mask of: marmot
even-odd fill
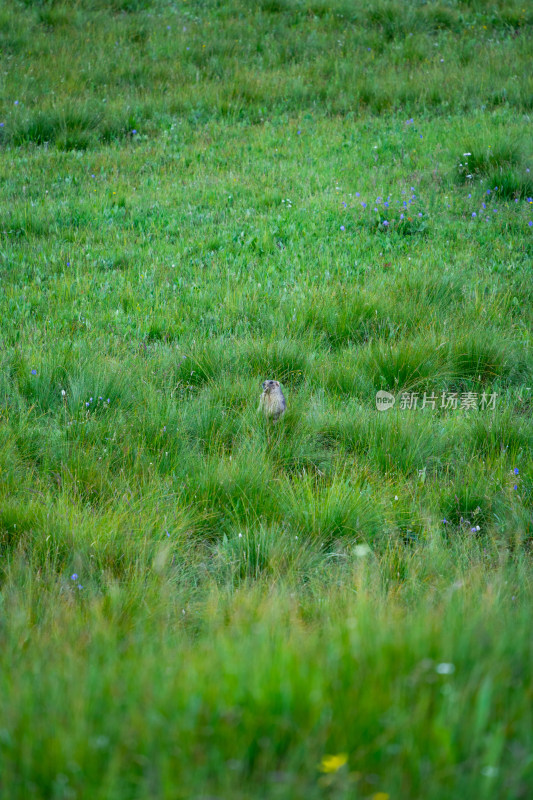
[[[267,380],[262,383],[263,392],[260,397],[260,403],[259,408],[263,411],[266,416],[275,420],[279,419],[286,409],[286,401],[279,382],[275,380]]]

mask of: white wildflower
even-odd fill
[[[442,662],[436,666],[436,673],[443,675],[449,675],[455,673],[455,667],[453,663]]]

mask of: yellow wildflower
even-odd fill
[[[320,766],[320,770],[325,773],[332,773],[336,772],[347,763],[348,759],[348,755],[345,753],[341,753],[336,755],[328,755],[324,756],[321,762]]]

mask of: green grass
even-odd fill
[[[533,786],[531,696],[533,437],[531,430],[532,351],[533,149],[527,133],[533,102],[530,62],[533,14],[523,2],[306,2],[302,0],[6,2],[0,10],[0,439],[0,796],[8,798],[127,800],[191,798],[368,800],[529,797]],[[260,384],[266,377],[281,380],[289,408],[278,424],[270,424],[258,414]],[[494,408],[463,409],[460,396],[471,392],[481,405],[495,394]],[[394,409],[376,411],[377,390],[395,394]],[[418,408],[402,408],[402,395],[418,393]],[[458,395],[458,408],[442,408],[442,393]],[[337,771],[324,771],[325,756],[339,756]]]

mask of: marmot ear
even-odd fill
[[[261,388],[264,390],[266,387],[266,381],[263,381],[261,384]]]

